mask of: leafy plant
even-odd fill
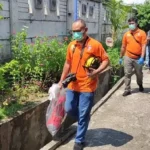
[[[3,5],[0,3],[0,12],[2,9]],[[3,19],[3,16],[0,15],[0,20]]]
[[[112,37],[115,42],[119,37],[119,35],[126,27],[127,29],[126,20],[128,15],[131,10],[131,6],[127,6],[123,4],[122,0],[112,0],[106,1],[104,0],[102,1],[104,5],[105,6],[107,11],[108,11],[107,16],[111,23],[112,27]]]
[[[112,77],[111,82],[111,86],[112,86],[120,79],[122,74],[121,72],[123,68],[123,66],[119,64],[118,60],[119,61],[120,46],[118,46],[122,43],[120,41],[116,41],[115,46],[117,47],[109,48],[108,47],[107,51],[110,61],[110,66],[112,67],[111,72],[111,79]]]
[[[115,47],[117,48],[111,48],[107,49],[107,52],[109,56],[110,60],[110,65],[115,68],[117,69],[121,66],[118,64],[119,56],[119,48]]]
[[[42,37],[36,37],[34,43],[30,44],[26,42],[27,34],[26,30],[24,29],[12,38],[12,39],[13,59],[17,60],[19,63],[20,68],[21,80],[20,79],[21,84],[24,84],[27,80],[31,82],[36,81],[40,81],[42,86],[51,80],[57,80],[57,79],[62,70],[65,59],[67,45],[66,43],[62,43],[55,37],[56,38],[46,37],[40,38]]]
[[[145,30],[147,32],[149,29],[150,31],[150,1],[148,0],[143,4],[139,5],[136,6],[137,13],[136,17],[137,15],[139,25],[141,29]]]
[[[4,71],[1,67],[0,69],[0,82],[1,80],[0,85],[0,89],[3,90],[6,84],[6,82],[3,75],[4,75]]]
[[[34,95],[41,96],[40,91],[46,90],[50,87],[53,82],[57,82],[60,77],[65,59],[66,52],[67,48],[67,44],[66,42],[62,42],[56,37],[35,37],[33,43],[27,43],[26,38],[27,40],[27,28],[23,28],[21,31],[11,37],[12,52],[13,56],[11,61],[4,64],[0,66],[0,92],[2,96],[0,96],[0,106],[4,101],[4,105],[11,104],[11,100],[9,99],[12,99],[17,102],[22,101],[29,98],[32,93],[34,93]]]

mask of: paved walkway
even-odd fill
[[[131,84],[132,88],[132,94],[126,97],[122,97],[122,94],[124,89],[124,85],[119,88],[113,95],[103,106],[98,109],[96,113],[92,116],[90,123],[89,128],[87,132],[86,139],[87,144],[85,148],[83,149],[88,150],[150,150],[150,74],[147,74],[147,70],[144,70],[144,83],[145,91],[142,93],[138,92],[138,87],[136,83],[136,79],[134,75],[132,76],[132,80]],[[58,150],[71,150],[74,148],[72,148],[74,144],[74,138],[72,138],[66,143],[57,149]]]

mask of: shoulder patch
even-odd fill
[[[131,34],[129,33],[127,33],[127,36],[131,36]]]
[[[73,43],[70,48],[72,52],[73,50],[74,52],[75,46]]]
[[[139,31],[137,35],[138,36],[140,36],[141,35]]]
[[[88,45],[87,48],[88,51],[91,51],[92,47],[91,45]]]

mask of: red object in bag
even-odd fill
[[[60,128],[61,126],[61,124],[65,114],[64,105],[66,99],[65,95],[61,95],[57,98],[59,99],[55,102],[56,103],[51,105],[54,105],[51,107],[54,107],[50,109],[52,109],[51,112],[50,116],[47,118],[47,120],[46,124],[49,131],[52,135],[53,136],[55,135]],[[51,102],[53,103],[53,101]]]

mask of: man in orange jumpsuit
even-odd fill
[[[61,87],[64,80],[69,73],[71,73],[76,76],[74,77],[77,78],[73,81],[71,81],[67,87],[66,97],[65,108],[66,113],[70,114],[72,116],[76,117],[78,120],[77,135],[76,133],[75,141],[74,150],[82,150],[84,145],[86,131],[87,131],[88,126],[90,118],[90,112],[93,105],[94,95],[95,90],[96,90],[98,78],[98,74],[102,72],[108,65],[109,64],[109,60],[107,55],[103,47],[99,42],[92,38],[87,35],[87,31],[88,29],[84,20],[80,19],[77,19],[72,25],[73,40],[69,45],[67,51],[66,59],[61,77],[59,84]],[[87,60],[90,56],[94,57],[99,58],[101,64],[97,69],[93,69],[91,67],[89,72],[84,67]]]
[[[131,89],[130,85],[132,73],[133,68],[134,68],[137,79],[137,83],[139,86],[139,91],[141,92],[144,90],[143,85],[143,78],[142,67],[144,63],[144,59],[146,48],[147,39],[146,34],[144,31],[138,28],[138,23],[136,18],[130,18],[128,21],[130,30],[125,33],[123,37],[121,50],[120,55],[120,59],[119,61],[121,65],[123,60],[122,58],[124,55],[124,62],[125,80],[125,90],[123,94],[123,96],[126,96],[131,94]]]

